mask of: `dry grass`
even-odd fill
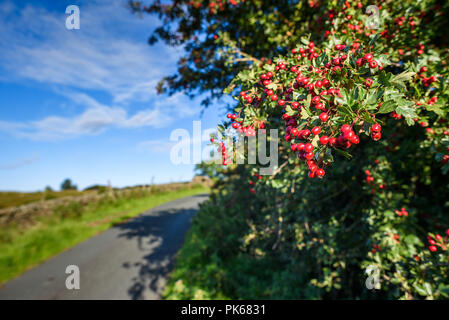
[[[49,200],[54,199],[71,196],[78,196],[84,194],[85,192],[73,190],[59,191],[41,192],[26,193],[16,192],[0,192],[0,209],[15,207],[35,202]]]

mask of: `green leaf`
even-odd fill
[[[307,97],[305,104],[305,107],[308,108],[310,107],[311,103],[311,98],[312,100],[311,94],[308,94]]]
[[[381,85],[386,86],[388,86],[387,87],[391,85],[390,80],[392,76],[392,74],[390,73],[387,74],[383,69],[379,75],[378,80],[378,81]]]
[[[306,119],[310,117],[310,116],[306,109],[305,108],[301,108],[300,115],[301,113],[301,119]]]
[[[293,110],[290,106],[291,105],[287,105],[286,110],[285,108],[287,115],[292,116],[296,114],[297,112]]]
[[[316,149],[318,146],[319,136],[317,135],[315,136],[314,137],[311,143]]]
[[[272,64],[266,64],[262,67],[266,70],[272,72],[275,70],[275,66]]]
[[[337,148],[333,149],[339,154],[343,156],[349,160],[352,158],[352,155],[349,153],[343,150]]]
[[[405,88],[405,84],[404,83],[410,80],[416,73],[414,72],[409,72],[405,71],[395,76],[390,80],[390,83],[396,86],[401,88]]]
[[[379,113],[383,114],[384,113],[389,113],[394,111],[396,106],[396,105],[395,101],[391,100],[385,102],[383,102],[378,112]]]
[[[414,125],[414,123],[415,123],[413,119],[417,117],[415,110],[406,104],[402,104],[404,105],[401,105],[396,108],[396,112],[404,117],[406,121],[409,126]],[[413,104],[411,101],[410,103],[413,105]],[[405,101],[407,100],[402,100]]]
[[[271,83],[266,86],[268,89],[275,90],[277,89],[277,84],[275,83]]]
[[[365,101],[365,104],[369,105],[376,104],[378,100],[378,96],[377,92],[368,92],[368,94]]]
[[[446,113],[447,112],[439,107],[441,106],[436,104],[434,105],[426,105],[426,109],[429,111],[433,111],[435,113],[439,116],[441,117],[445,117]]]

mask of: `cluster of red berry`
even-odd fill
[[[254,193],[255,195],[256,191],[254,188],[256,185],[257,181],[262,179],[262,176],[260,174],[256,173],[254,175],[255,181],[251,180],[249,182],[250,186],[251,186],[249,190],[253,195]]]
[[[418,75],[422,80],[421,80],[423,85],[426,87],[428,87],[433,83],[437,81],[437,77],[435,75],[429,76],[431,77],[426,77],[425,73],[429,70],[428,69],[426,66],[424,66],[420,68]]]
[[[369,67],[369,68],[374,69],[378,67],[379,67],[379,70],[382,70],[383,67],[378,65],[378,62],[375,60],[374,59],[372,54],[370,53],[366,53],[363,58],[359,58],[356,62],[357,66],[361,67],[365,65],[367,63]],[[372,80],[371,80],[370,84],[366,86],[370,86],[372,84]],[[366,82],[365,83],[366,85]]]
[[[446,232],[446,236],[443,238],[441,235],[437,234],[433,237],[429,235],[428,234],[427,239],[429,244],[428,248],[431,252],[435,252],[438,250],[438,246],[442,251],[447,251],[449,248],[448,238],[449,236],[449,229],[447,229]]]
[[[227,155],[226,147],[224,143],[225,142],[220,142],[219,145],[218,152],[221,152],[222,156],[222,163],[223,165],[227,165],[227,164],[231,163],[232,159]],[[211,142],[213,142],[212,140]]]
[[[390,116],[395,119],[398,120],[399,120],[403,117],[402,116],[398,114],[394,111],[390,113]]]
[[[377,141],[381,139],[381,125],[376,123],[377,124],[372,125],[371,128],[371,136],[374,141]]]
[[[373,244],[372,253],[376,253],[376,252],[381,250],[381,247],[377,244]]]
[[[399,216],[402,216],[407,217],[409,214],[407,210],[403,207],[402,206],[401,210],[397,210],[397,209],[393,211]]]
[[[261,74],[257,85],[249,90],[240,91],[240,100],[244,108],[248,106],[258,108],[265,102],[274,102],[284,110],[282,117],[285,123],[285,134],[284,139],[291,142],[290,150],[297,153],[299,158],[307,162],[310,177],[323,177],[325,173],[324,169],[319,167],[325,165],[322,158],[326,147],[347,149],[359,143],[360,139],[354,128],[355,122],[351,124],[344,123],[340,126],[335,122],[327,122],[331,116],[338,116],[338,107],[340,103],[336,100],[342,97],[341,92],[336,83],[341,76],[350,76],[350,68],[345,68],[347,74],[340,76],[339,71],[349,63],[348,57],[344,52],[348,49],[346,44],[337,44],[331,51],[330,62],[320,66],[315,67],[309,63],[288,65],[282,61],[278,61],[272,70]],[[306,47],[301,47],[290,50],[297,61],[317,59],[323,51],[317,49],[314,42],[309,42]],[[242,127],[243,122],[238,115],[228,114],[228,118],[234,121],[232,128],[254,135],[256,126],[257,117],[252,116],[250,120],[253,124],[247,127]],[[360,68],[367,63],[371,69],[382,69],[371,53],[367,53],[357,60],[357,64]],[[305,117],[302,109],[306,108],[305,96],[308,95],[310,102],[307,106],[308,112],[316,113],[319,123],[313,123],[309,117]],[[381,126],[375,122],[371,128],[371,136],[374,141],[381,139]],[[358,55],[359,43],[355,41],[350,47],[354,54]],[[364,79],[366,87],[370,87],[374,83],[371,78]],[[298,94],[301,90],[305,95],[298,95],[298,99],[293,99],[294,93]],[[293,73],[293,78],[291,83],[284,79],[290,79]],[[304,124],[312,126],[307,128]],[[287,81],[286,85],[281,84]]]
[[[392,237],[394,241],[398,244],[400,243],[399,238],[400,240],[400,236],[397,234],[392,234]]]
[[[256,135],[256,131],[254,127],[254,126],[251,125],[246,127],[242,126],[242,120],[237,120],[238,118],[238,116],[234,114],[227,114],[227,118],[233,120],[232,127],[241,133],[242,133],[248,136],[254,136]],[[259,124],[259,128],[263,128],[264,127],[262,123],[260,126]]]
[[[368,185],[372,186],[371,193],[371,194],[375,194],[376,193],[376,185],[373,185],[374,180],[375,180],[371,173],[371,171],[367,169],[365,172],[366,177],[365,179]],[[386,185],[382,183],[381,183],[377,185],[377,187],[381,190],[382,190],[386,188]],[[376,159],[375,162],[376,165],[379,164],[379,160]]]

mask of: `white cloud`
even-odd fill
[[[54,140],[101,133],[110,128],[164,127],[178,119],[194,115],[196,109],[188,98],[179,93],[169,97],[156,96],[155,85],[175,64],[177,52],[163,45],[151,48],[145,41],[154,25],[152,18],[139,19],[131,14],[123,5],[123,1],[112,1],[101,0],[80,5],[81,19],[81,30],[66,30],[65,25],[65,12],[56,13],[34,5],[27,5],[21,9],[10,1],[0,3],[0,28],[2,32],[0,39],[0,81],[14,81],[33,80],[48,86],[83,108],[78,114],[70,116],[51,115],[39,120],[23,122],[12,122],[0,121],[0,130],[21,138],[37,140]],[[106,104],[98,101],[88,94],[89,90],[109,93],[111,103]],[[139,102],[141,107],[136,107],[134,102]],[[145,107],[141,104],[146,103],[150,105]]]
[[[20,138],[24,138],[34,140],[58,140],[85,135],[92,135],[101,133],[110,128],[126,128],[153,127],[157,128],[164,127],[172,123],[181,116],[191,115],[194,114],[194,110],[188,107],[184,107],[181,94],[177,94],[162,101],[155,103],[154,108],[142,110],[130,115],[125,108],[117,106],[112,107],[104,105],[84,93],[68,93],[64,93],[75,102],[86,107],[85,111],[78,115],[72,117],[50,116],[38,121],[18,122],[12,122],[0,121],[0,131],[6,132]],[[170,108],[171,112],[166,111]]]
[[[49,84],[68,86],[74,89],[86,89],[103,90],[110,94],[114,102],[123,103],[134,100],[147,101],[156,96],[155,87],[157,82],[175,63],[177,55],[175,50],[162,45],[150,48],[145,40],[153,27],[151,19],[139,19],[131,14],[123,5],[121,1],[99,1],[80,6],[81,16],[81,30],[66,30],[65,25],[65,12],[55,13],[41,8],[29,5],[22,9],[14,8],[11,2],[0,3],[0,28],[2,32],[0,39],[0,67],[8,72],[8,79],[15,78],[19,80],[23,78]],[[137,35],[125,33],[131,30],[143,30]]]

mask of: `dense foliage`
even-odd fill
[[[279,149],[280,168],[271,176],[258,176],[258,165],[231,165],[206,171],[220,178],[213,197],[198,214],[187,243],[183,250],[167,294],[170,298],[218,297],[241,298],[449,298],[449,215],[449,188],[447,174],[449,170],[448,79],[448,49],[444,30],[449,30],[449,3],[445,1],[324,1],[197,1],[193,0],[164,5],[157,2],[147,7],[132,1],[133,9],[157,12],[165,22],[152,39],[161,38],[174,45],[183,45],[187,55],[180,62],[179,72],[161,82],[160,89],[170,91],[185,90],[189,93],[210,92],[206,104],[224,92],[236,96],[234,111],[220,128],[232,128],[247,135],[254,135],[258,129],[278,129],[281,137]],[[372,29],[375,17],[364,10],[373,3],[379,8],[378,28]],[[230,163],[234,155],[226,153],[226,147],[215,136],[214,140]]]

